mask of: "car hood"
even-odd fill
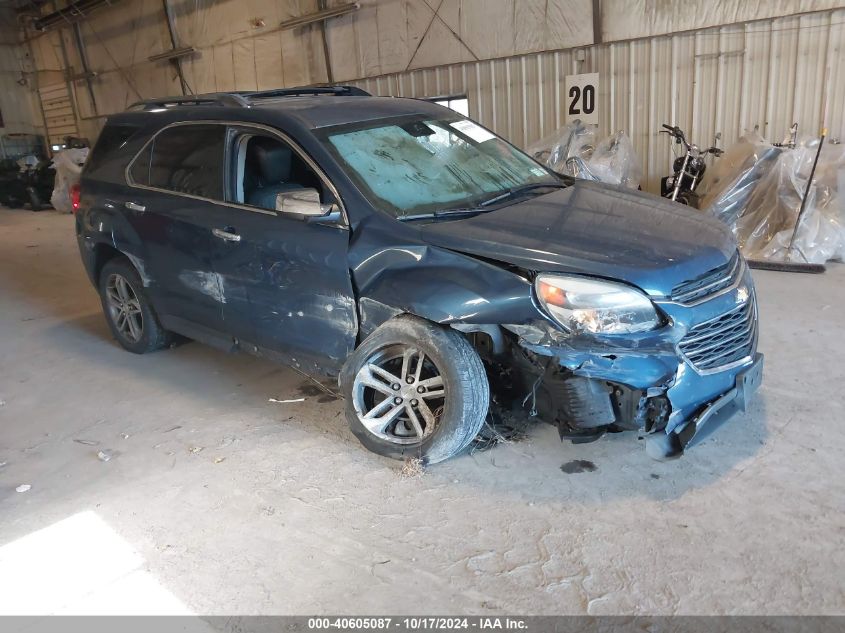
[[[728,262],[737,249],[729,229],[719,221],[693,209],[650,195],[624,188],[579,180],[570,187],[461,220],[433,222],[420,227],[422,238],[429,244],[537,271],[574,273],[621,280],[630,283],[655,296],[669,295],[674,286],[697,277]]]

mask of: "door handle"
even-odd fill
[[[133,211],[140,212],[145,212],[145,206],[129,201],[124,203],[125,208]]]
[[[216,228],[212,229],[213,235],[225,241],[234,242],[238,242],[241,240],[241,236],[236,233]]]

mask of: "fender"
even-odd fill
[[[76,214],[77,239],[85,268],[91,282],[96,287],[98,282],[97,277],[99,270],[106,261],[102,259],[101,248],[106,247],[110,250],[116,251],[130,259],[140,276],[144,286],[148,288],[154,283],[144,264],[144,244],[131,224],[127,222],[117,208],[118,203],[107,199],[104,205],[93,208],[82,209]]]
[[[427,245],[410,244],[380,249],[366,254],[351,272],[357,290],[360,312],[360,335],[362,339],[387,320],[399,314],[407,313],[444,325],[472,324],[479,325],[510,323],[526,323],[537,319],[540,315],[532,300],[532,284],[527,278],[498,266],[452,251]]]

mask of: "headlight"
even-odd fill
[[[620,334],[641,332],[654,329],[660,325],[660,320],[653,304],[644,294],[625,285],[593,279],[553,275],[539,275],[535,282],[536,294],[541,304],[556,321],[569,331],[585,331],[604,334]]]

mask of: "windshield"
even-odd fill
[[[370,122],[362,126],[328,133],[326,142],[347,172],[373,204],[392,213],[399,218],[448,209],[472,207],[485,200],[514,188],[537,184],[559,184],[559,179],[530,158],[482,127],[467,119],[430,120],[421,118]]]

